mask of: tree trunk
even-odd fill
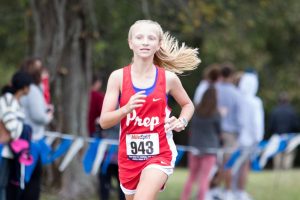
[[[42,59],[50,72],[51,78],[52,98],[54,102],[56,120],[55,127],[57,131],[78,135],[87,135],[86,127],[87,109],[88,87],[91,77],[91,45],[92,39],[88,29],[88,22],[91,11],[91,6],[86,6],[87,1],[81,0],[74,0],[70,1],[62,0],[30,0],[30,4],[32,12],[32,17],[35,29],[34,33],[33,55]],[[63,199],[80,199],[87,194],[92,194],[94,189],[90,177],[84,175],[81,165],[81,159],[74,159],[70,165],[62,175],[62,186],[60,194]]]

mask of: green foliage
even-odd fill
[[[1,76],[0,83],[0,89],[5,85],[10,83],[11,78],[13,73],[14,73],[15,69],[14,67],[9,67],[8,65],[8,67],[1,63],[0,64],[0,72]],[[3,66],[5,67],[2,67]]]
[[[18,65],[20,61],[24,56],[26,52],[28,45],[26,30],[25,16],[24,1],[1,1],[0,4],[0,36],[0,67],[4,69],[7,68],[14,68]]]
[[[28,44],[26,32],[26,25],[24,17],[25,17],[25,8],[26,2],[21,0],[17,1],[0,1],[0,25],[1,23],[0,30],[0,76],[1,74],[0,84],[1,88],[4,85],[9,83],[11,76],[14,72],[18,66],[25,55],[25,54],[28,49]]]
[[[297,76],[300,72],[299,63],[299,59],[300,45],[299,36],[300,32],[298,24],[300,20],[299,10],[300,2],[295,0],[281,1],[270,1],[266,0],[242,2],[237,0],[225,1],[205,1],[191,0],[186,4],[187,8],[179,8],[176,22],[181,31],[180,38],[183,41],[188,41],[189,45],[200,47],[200,56],[203,62],[200,66],[200,73],[196,72],[191,74],[190,78],[186,79],[187,83],[188,91],[193,90],[195,85],[194,81],[199,80],[203,68],[209,64],[217,62],[232,61],[238,70],[243,70],[250,67],[255,69],[258,73],[260,77],[260,88],[259,95],[263,98],[267,114],[270,110],[276,101],[277,96],[280,91],[285,90],[295,99],[299,99],[300,93],[297,92],[299,84]]]
[[[108,0],[103,0],[101,1],[95,1],[95,12],[97,16],[98,24],[98,29],[100,33],[99,41],[95,43],[97,47],[94,52],[93,63],[97,68],[116,69],[127,64],[131,61],[131,53],[129,50],[127,42],[127,36],[130,25],[136,20],[142,17],[140,12],[136,11],[140,9],[139,6],[139,1],[130,1],[130,4],[126,1]]]

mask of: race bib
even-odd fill
[[[158,133],[146,133],[142,134],[128,134],[126,135],[126,139],[127,155],[130,160],[147,160],[148,158],[153,156],[159,154],[159,137]]]

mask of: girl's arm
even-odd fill
[[[185,126],[186,126],[188,121],[192,118],[194,111],[194,106],[192,102],[182,85],[180,80],[174,73],[166,71],[167,87],[167,93],[169,93],[176,101],[180,106],[181,108],[181,112],[178,118],[174,117],[174,116],[170,118],[166,121],[166,131],[174,130],[178,132],[184,130]]]
[[[118,104],[118,100],[120,92],[120,86],[121,80],[118,79],[122,78],[122,72],[121,70],[120,70],[113,71],[108,80],[107,87],[104,99],[101,113],[99,123],[100,121],[100,126],[104,129],[110,128],[119,123],[122,118],[126,115],[125,112],[122,112],[122,108],[118,109],[117,110]]]
[[[110,76],[108,81],[107,88],[103,103],[100,119],[99,121],[100,125],[103,129],[107,129],[112,127],[119,123],[123,117],[124,117],[134,109],[138,107],[141,107],[145,101],[144,99],[147,95],[143,95],[144,91],[139,92],[132,96],[126,105],[120,108],[118,108],[119,102],[119,97],[121,89],[122,78],[123,74],[123,70],[119,68],[119,70],[114,71]]]

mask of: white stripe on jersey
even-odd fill
[[[174,167],[175,167],[175,163],[177,155],[178,155],[177,151],[176,146],[173,139],[173,135],[172,131],[170,131],[166,133],[166,137],[168,144],[170,148],[171,153],[172,151],[172,155],[171,166]],[[166,115],[166,119],[168,119],[170,116],[171,111],[170,111],[168,107],[166,107],[165,110]]]

